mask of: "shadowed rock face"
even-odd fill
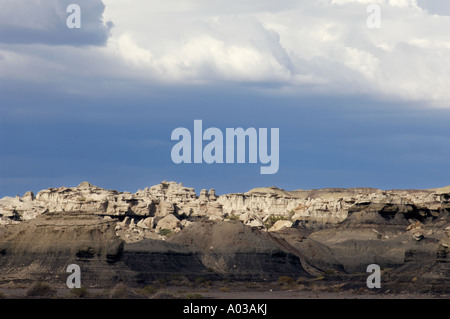
[[[318,277],[326,273],[345,275],[365,273],[367,265],[375,263],[388,270],[391,282],[417,282],[416,286],[424,286],[443,291],[450,285],[449,245],[450,241],[450,189],[384,191],[370,188],[284,191],[275,187],[255,189],[243,194],[228,194],[217,196],[214,190],[202,190],[198,197],[193,189],[173,182],[165,182],[132,194],[103,189],[85,182],[73,188],[60,187],[41,191],[35,196],[30,192],[21,197],[0,199],[0,283],[46,281],[65,288],[66,268],[72,262],[81,266],[84,286],[109,287],[120,281],[135,285],[143,285],[172,274],[182,274],[189,278],[252,280],[273,280],[283,275],[294,277]]]
[[[202,263],[209,269],[218,274],[241,280],[273,280],[282,275],[288,275],[296,277],[310,276],[303,268],[299,257],[294,254],[279,247],[269,233],[250,228],[237,221],[227,222],[203,221],[192,225],[168,239],[172,243],[183,245],[200,254]]]
[[[138,242],[126,244],[114,234],[115,222],[92,215],[65,212],[65,213],[44,214],[34,219],[9,227],[2,235],[0,246],[0,283],[46,281],[63,288],[67,277],[66,269],[69,264],[78,264],[82,270],[84,285],[95,287],[108,287],[119,281],[123,281],[133,286],[146,285],[156,280],[178,273],[190,278],[252,280],[276,279],[281,275],[309,275],[303,269],[298,257],[277,247],[266,235],[239,222],[223,222],[203,221],[189,227],[185,231],[173,236],[170,241],[147,239]],[[216,245],[215,249],[211,246],[205,247],[207,243]],[[221,242],[221,237],[229,240]]]
[[[122,259],[129,268],[139,273],[137,279],[139,284],[145,285],[152,281],[175,274],[182,274],[189,279],[202,278],[210,280],[226,279],[243,280],[276,280],[280,275],[305,276],[310,276],[302,267],[299,257],[283,250],[279,247],[263,233],[243,225],[239,222],[218,222],[206,220],[193,224],[177,234],[172,236],[166,241],[146,239],[136,243],[125,244]]]
[[[118,270],[113,266],[121,257],[124,242],[114,234],[114,221],[106,221],[99,218],[95,215],[77,212],[65,212],[63,213],[46,213],[34,219],[26,221],[16,225],[11,225],[2,230],[0,244],[0,283],[17,282],[28,282],[41,281],[57,283],[63,286],[68,275],[66,271],[67,266],[71,264],[78,264],[83,270],[83,280],[86,284],[93,285],[113,281],[117,276]]]

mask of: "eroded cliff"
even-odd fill
[[[27,281],[40,279],[64,284],[65,268],[70,262],[83,265],[86,282],[93,286],[107,286],[121,280],[139,286],[171,273],[181,273],[192,277],[200,274],[210,279],[229,278],[239,280],[270,280],[284,274],[294,277],[319,277],[325,273],[341,276],[364,272],[367,265],[374,263],[391,270],[392,282],[417,282],[432,289],[445,290],[449,287],[450,269],[449,257],[450,231],[450,188],[419,190],[382,190],[367,188],[306,190],[287,191],[274,187],[253,189],[246,193],[217,195],[214,190],[202,190],[198,196],[194,190],[179,183],[165,181],[159,184],[134,193],[103,189],[84,182],[76,187],[49,188],[34,194],[30,192],[21,197],[7,197],[0,199],[0,283]]]

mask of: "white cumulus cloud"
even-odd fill
[[[450,107],[450,79],[450,19],[445,1],[435,0],[427,6],[420,0],[324,0],[284,1],[254,0],[248,1],[226,0],[173,0],[169,1],[151,0],[103,0],[102,5],[97,4],[96,14],[90,18],[98,25],[106,21],[112,21],[114,26],[104,47],[84,47],[71,50],[45,41],[38,46],[31,41],[27,44],[26,39],[10,39],[0,43],[0,67],[4,69],[3,77],[38,76],[43,77],[65,76],[89,81],[89,76],[95,78],[95,85],[99,85],[101,78],[131,79],[176,85],[233,82],[246,82],[266,88],[294,93],[367,94],[417,101],[430,101],[433,106]],[[381,15],[381,28],[369,29],[366,22],[370,14],[367,10],[368,4],[378,4]],[[28,21],[23,28],[29,30],[38,20],[41,13],[44,20],[51,10],[35,10],[33,21]],[[8,27],[18,28],[19,17],[8,19]],[[21,12],[19,6],[25,2],[21,1],[14,5],[14,11]],[[97,31],[104,35],[105,25]],[[8,0],[7,4],[13,8],[13,2]]]
[[[278,8],[270,1],[252,2],[252,6],[238,1],[208,1],[208,5],[196,0],[166,2],[156,1],[142,1],[135,7],[118,0],[105,0],[106,7],[105,16],[115,24],[109,44],[120,51],[123,58],[138,67],[139,72],[151,78],[164,81],[240,81],[278,83],[298,91],[315,89],[321,92],[364,93],[387,95],[404,99],[434,101],[436,105],[444,105],[449,98],[450,50],[450,18],[433,14],[421,7],[416,0],[324,0],[288,1]],[[371,29],[366,26],[368,16],[367,5],[377,3],[381,11],[381,29]]]

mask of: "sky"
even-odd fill
[[[450,185],[450,88],[450,5],[448,0],[285,0],[281,1],[191,0],[0,0],[0,197],[21,195],[30,190],[34,192],[51,187],[73,187],[85,180],[103,188],[134,192],[165,180],[180,182],[197,190],[215,188],[218,194],[247,191],[255,187],[276,186],[287,190],[335,187],[372,187],[384,189],[434,188]],[[260,163],[174,164],[170,153],[177,141],[170,140],[172,131],[182,126],[193,132],[195,120],[202,120],[203,128],[215,127],[225,132],[227,128],[279,128],[279,169],[276,174],[260,174]],[[74,12],[67,9],[70,4],[78,4],[80,28],[68,28]],[[380,27],[369,27],[368,20],[378,19]],[[374,4],[379,10],[379,16],[369,7]]]

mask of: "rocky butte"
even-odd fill
[[[383,270],[383,284],[399,290],[449,291],[450,283],[450,187],[420,190],[382,190],[370,188],[338,188],[288,191],[274,187],[253,189],[245,193],[217,195],[214,190],[202,189],[198,196],[194,189],[175,182],[164,182],[133,193],[104,189],[85,182],[75,187],[48,188],[35,194],[28,192],[21,197],[5,197],[0,200],[0,285],[41,280],[63,287],[65,283],[67,265],[75,263],[81,266],[84,286],[108,288],[121,281],[131,286],[144,286],[156,279],[173,274],[180,274],[191,279],[201,276],[211,280],[260,281],[275,280],[281,276],[296,278],[325,278],[353,287],[365,287],[366,267],[370,264],[379,264]]]

